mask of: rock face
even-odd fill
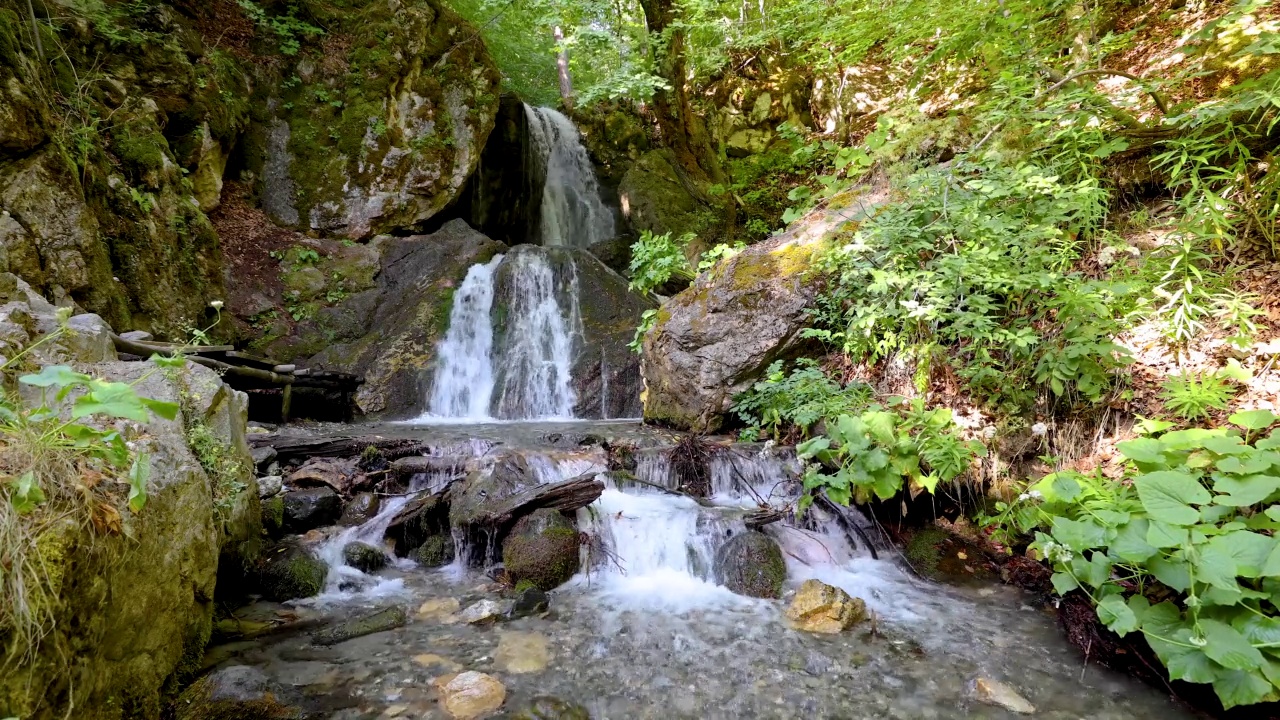
[[[719,428],[736,395],[749,388],[773,361],[796,353],[802,346],[801,330],[809,324],[806,309],[822,287],[819,279],[807,276],[816,257],[827,247],[826,239],[850,221],[860,218],[877,200],[866,197],[845,199],[794,224],[787,232],[749,248],[700,275],[690,287],[672,298],[660,308],[655,326],[644,338],[642,370],[645,384],[644,419],[684,429],[713,431]]]
[[[369,544],[361,542],[352,542],[343,547],[344,562],[351,567],[366,573],[374,572],[383,568],[387,565],[388,559],[385,553],[380,549]]]
[[[260,669],[247,666],[228,666],[204,677],[183,692],[175,704],[175,720],[301,720],[304,716],[302,709],[286,702],[287,691],[273,682]]]
[[[416,227],[442,210],[459,194],[478,162],[497,113],[499,74],[482,43],[460,41],[477,31],[439,0],[379,0],[369,3],[338,3],[310,8],[315,20],[332,34],[341,33],[348,41],[320,64],[301,54],[292,69],[297,84],[281,83],[265,105],[270,111],[262,126],[261,187],[265,208],[276,222],[299,229],[342,235],[355,239]]]
[[[51,523],[35,541],[36,560],[47,568],[45,594],[54,603],[50,633],[41,641],[33,658],[0,657],[7,671],[0,675],[0,706],[7,714],[38,720],[57,717],[159,717],[164,689],[193,677],[211,632],[215,595],[222,591],[219,565],[240,567],[249,562],[261,533],[257,490],[244,440],[245,396],[226,387],[215,372],[194,365],[172,374],[154,373],[149,363],[109,362],[79,367],[103,380],[134,383],[140,396],[184,405],[174,421],[153,417],[143,424],[136,445],[151,458],[146,505],[137,513],[121,508],[119,533],[93,531],[91,523],[68,520]],[[245,461],[233,475],[211,477],[188,438],[190,428],[199,426],[226,452]],[[53,321],[51,307],[29,298],[26,327],[13,322],[17,307],[0,303],[0,337],[28,334],[26,341],[38,339],[40,326]],[[73,360],[55,343],[47,343],[34,355],[40,362]],[[15,278],[0,276],[0,284],[21,292]]]
[[[284,494],[283,525],[286,532],[298,534],[320,527],[332,524],[337,520],[341,512],[341,500],[331,488],[324,487],[290,491]]]
[[[580,546],[577,529],[571,520],[558,511],[542,509],[520,518],[503,542],[503,560],[509,579],[518,586],[526,583],[544,591],[551,590],[569,580],[580,568]]]
[[[786,576],[786,566],[780,547],[772,538],[758,531],[747,531],[734,536],[717,550],[714,563],[714,570],[716,582],[739,594],[759,598],[777,598],[781,596],[782,586]]]
[[[257,582],[259,590],[266,599],[279,602],[314,596],[322,590],[329,570],[324,563],[294,539],[285,541],[266,551],[257,570]]]
[[[700,234],[715,226],[716,216],[689,192],[676,170],[674,157],[669,149],[654,149],[643,154],[631,166],[623,177],[618,189],[623,214],[636,231],[649,230],[655,234],[670,233],[675,239],[686,233]]]
[[[357,526],[363,524],[376,516],[381,505],[379,498],[376,494],[369,492],[363,492],[355,495],[344,507],[338,524],[345,526]]]
[[[830,634],[841,632],[866,619],[867,615],[864,601],[850,596],[842,589],[811,579],[802,584],[785,614],[790,625],[796,629],[809,632]]]
[[[353,295],[333,307],[322,310],[314,320],[301,324],[289,345],[273,348],[272,353],[283,360],[309,358],[308,365],[361,374],[366,378],[355,399],[363,412],[394,417],[413,417],[424,411],[434,367],[436,345],[446,332],[453,293],[473,264],[486,262],[495,254],[505,250],[505,246],[478,233],[457,219],[431,235],[389,238],[381,243],[381,263],[375,288]]]

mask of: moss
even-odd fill
[[[262,507],[262,516],[263,526],[268,535],[274,537],[278,536],[283,532],[284,502],[282,494],[263,501]]]
[[[186,432],[188,443],[203,468],[211,479],[215,506],[221,519],[225,519],[237,496],[246,489],[250,469],[241,457],[235,453],[231,445],[217,436],[207,424],[199,420],[189,423]]]
[[[111,152],[119,159],[126,169],[136,181],[142,181],[149,175],[161,171],[165,164],[165,156],[168,149],[167,142],[154,123],[147,120],[136,119],[114,125],[109,131]]]
[[[940,582],[964,583],[996,578],[996,574],[990,567],[981,548],[963,538],[935,525],[931,525],[915,531],[908,539],[904,553],[911,566],[919,575]]]
[[[328,573],[328,566],[295,542],[285,542],[268,551],[265,558],[260,564],[258,579],[259,588],[267,599],[279,602],[314,596],[322,590]]]
[[[518,584],[526,580],[539,590],[549,591],[569,580],[580,568],[578,533],[571,520],[554,510],[540,510],[519,519],[504,542],[503,557],[504,565],[509,577]]]
[[[411,558],[422,567],[431,568],[444,566],[452,562],[455,556],[455,547],[451,537],[444,535],[433,535],[426,538],[422,545],[413,551]]]

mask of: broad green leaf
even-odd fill
[[[141,512],[147,501],[147,485],[150,474],[150,457],[145,453],[140,453],[131,468],[128,477],[130,489],[128,500],[129,508],[135,513]]]
[[[835,503],[842,506],[849,506],[851,499],[851,490],[847,488],[842,489],[831,487],[827,487],[824,492],[830,500]]]
[[[1157,520],[1151,522],[1146,537],[1146,543],[1155,548],[1176,548],[1181,547],[1189,543],[1189,533],[1187,528],[1170,524]]]
[[[1250,451],[1239,436],[1233,435],[1226,436],[1218,436],[1206,438],[1202,447],[1210,451],[1219,455],[1239,455]]]
[[[831,446],[831,440],[824,436],[819,436],[804,442],[796,446],[796,452],[799,457],[803,459],[808,459],[813,457],[820,451],[828,450]]]
[[[1277,416],[1269,410],[1263,409],[1237,412],[1228,418],[1230,422],[1246,430],[1253,431],[1263,430],[1280,420],[1280,416]]]
[[[1245,636],[1234,628],[1222,622],[1211,619],[1201,619],[1199,626],[1208,642],[1203,648],[1204,653],[1216,662],[1227,668],[1241,670],[1254,670],[1261,666],[1263,658],[1259,650],[1251,645]]]
[[[1252,645],[1272,645],[1280,648],[1280,618],[1274,617],[1264,617],[1251,613],[1240,614],[1237,619],[1232,621],[1232,625],[1243,634]]]
[[[18,514],[23,514],[33,511],[39,505],[45,501],[45,496],[32,471],[28,471],[11,482],[10,504]]]
[[[1056,592],[1060,595],[1065,595],[1069,592],[1078,588],[1079,584],[1071,574],[1063,572],[1055,572],[1050,579]]]
[[[71,367],[64,365],[45,366],[39,373],[21,376],[18,382],[37,387],[51,387],[64,388],[87,384],[92,379],[88,375],[74,371]]]
[[[72,412],[72,418],[76,419],[97,414],[132,420],[145,423],[149,418],[146,408],[132,387],[126,383],[94,381],[90,392],[76,399]]]
[[[1263,701],[1271,691],[1272,685],[1257,672],[1253,672],[1241,670],[1223,670],[1213,685],[1215,692],[1223,704],[1224,709],[1230,709],[1235,706],[1256,704]]]
[[[1097,613],[1100,620],[1111,630],[1122,637],[1138,629],[1138,618],[1127,604],[1122,596],[1118,594],[1113,594],[1102,599],[1097,607]]]
[[[1075,499],[1080,494],[1081,490],[1079,482],[1073,477],[1066,473],[1055,473],[1051,485],[1054,496],[1061,501],[1068,502]]]
[[[173,356],[166,356],[158,354],[154,354],[148,359],[154,364],[162,368],[182,368],[187,362],[186,357],[181,355]]]
[[[1191,629],[1183,617],[1179,609],[1169,601],[1164,601],[1147,609],[1140,619],[1141,630],[1152,648],[1167,666],[1172,658],[1189,652],[1200,653],[1199,649],[1190,647]]]
[[[1155,556],[1148,563],[1148,568],[1158,580],[1173,589],[1179,591],[1185,591],[1189,589],[1191,584],[1190,568],[1185,560]]]
[[[1266,509],[1265,514],[1273,520],[1280,522],[1280,505],[1274,505]]]
[[[171,420],[175,419],[179,410],[179,404],[165,401],[161,401],[143,397],[141,400],[144,406],[157,416],[167,420]]]
[[[1238,530],[1211,538],[1207,546],[1230,556],[1235,565],[1238,575],[1248,578],[1255,578],[1260,576],[1272,551],[1278,546],[1275,538],[1244,530]]]
[[[1118,527],[1128,522],[1131,516],[1131,513],[1116,510],[1106,509],[1100,509],[1093,512],[1093,516],[1102,523],[1105,527]]]
[[[1256,453],[1243,457],[1227,457],[1222,459],[1216,464],[1216,468],[1221,472],[1237,475],[1249,475],[1263,473],[1271,468],[1274,463],[1267,453]]]
[[[1267,560],[1264,564],[1261,573],[1262,577],[1280,577],[1280,542],[1278,542],[1269,554]]]
[[[867,431],[875,441],[885,446],[892,446],[895,441],[895,430],[898,419],[897,415],[884,411],[871,411],[861,415]]]
[[[1211,430],[1200,428],[1191,428],[1169,432],[1162,436],[1159,441],[1165,451],[1172,451],[1193,450],[1203,446],[1207,438],[1225,434],[1225,430]]]
[[[1087,519],[1078,521],[1062,517],[1054,517],[1052,524],[1052,532],[1054,539],[1077,553],[1083,550],[1103,545],[1105,541],[1105,534],[1103,528]]]
[[[1214,503],[1234,507],[1247,507],[1261,502],[1280,489],[1280,477],[1269,475],[1251,475],[1243,477],[1235,477],[1218,473],[1213,475],[1215,492],[1224,493],[1214,498]]]
[[[1195,683],[1213,683],[1224,669],[1219,667],[1202,652],[1199,649],[1171,656],[1167,664],[1167,669],[1171,680],[1182,680]]]
[[[1117,447],[1121,453],[1134,462],[1146,464],[1162,463],[1166,460],[1163,453],[1164,446],[1161,440],[1150,438],[1141,438],[1119,443]]]
[[[1238,573],[1234,560],[1227,554],[1211,546],[1202,547],[1197,555],[1194,564],[1194,576],[1196,581],[1203,582],[1230,592],[1238,591],[1239,587],[1236,578]]]
[[[1194,525],[1199,519],[1199,512],[1189,504],[1206,504],[1212,499],[1209,493],[1193,475],[1177,471],[1158,471],[1139,476],[1133,481],[1144,509],[1152,518],[1176,525]]]
[[[1158,549],[1147,542],[1147,534],[1150,523],[1146,518],[1135,518],[1128,523],[1120,527],[1114,539],[1109,546],[1109,550],[1121,561],[1132,563],[1141,563],[1147,561]]]

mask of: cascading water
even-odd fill
[[[438,366],[433,385],[428,414],[435,417],[478,420],[490,417],[490,403],[494,382],[492,362],[493,330],[490,317],[494,298],[494,273],[503,256],[498,254],[488,264],[477,264],[470,268],[463,282],[454,295],[447,335],[437,348]]]
[[[613,213],[602,201],[592,165],[577,129],[568,117],[550,108],[525,106],[531,138],[543,163],[545,182],[540,208],[541,218],[539,239],[543,245],[558,246],[587,247],[597,242],[612,238],[615,230]]]
[[[500,388],[495,403],[495,415],[505,419],[551,418],[572,418],[575,398],[570,382],[570,373],[573,360],[574,336],[578,330],[578,286],[576,272],[569,266],[566,297],[570,312],[565,312],[557,298],[556,275],[544,251],[531,247],[521,247],[511,253],[507,259],[512,287],[510,302],[506,310],[506,329],[501,347],[494,357],[494,373],[499,379]]]

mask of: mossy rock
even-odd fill
[[[367,635],[400,627],[406,624],[408,619],[405,609],[397,606],[340,623],[317,632],[312,638],[314,644],[324,646],[333,645]]]
[[[764,533],[756,531],[747,531],[734,536],[717,550],[714,563],[715,580],[737,594],[758,598],[775,599],[781,597],[782,587],[786,577],[786,566],[781,550],[776,541]]]
[[[537,696],[532,699],[527,707],[512,716],[513,720],[591,720],[590,714],[583,706],[550,696]]]
[[[283,495],[278,495],[262,501],[262,518],[263,528],[269,537],[278,538],[284,534],[284,500]]]
[[[452,562],[455,556],[455,547],[451,536],[441,534],[429,536],[422,544],[412,552],[411,557],[416,563],[425,568],[432,568],[445,566]]]
[[[939,582],[954,584],[984,583],[998,579],[998,573],[981,546],[935,524],[915,530],[910,534],[905,547],[904,553],[912,569],[923,577]]]
[[[365,573],[375,572],[385,567],[389,563],[386,553],[370,544],[361,542],[352,542],[343,547],[344,562],[349,566]]]
[[[185,691],[173,705],[173,720],[300,720],[305,716],[302,710],[284,699],[289,691],[271,681],[260,669],[246,666],[229,666],[202,678]]]
[[[519,519],[505,539],[503,545],[503,560],[509,579],[518,585],[525,582],[542,591],[549,591],[569,580],[580,568],[579,536],[574,522],[557,510],[541,509]]]
[[[328,574],[328,568],[326,564],[295,540],[287,540],[266,551],[257,571],[257,586],[266,599],[278,602],[315,596],[321,592]]]

